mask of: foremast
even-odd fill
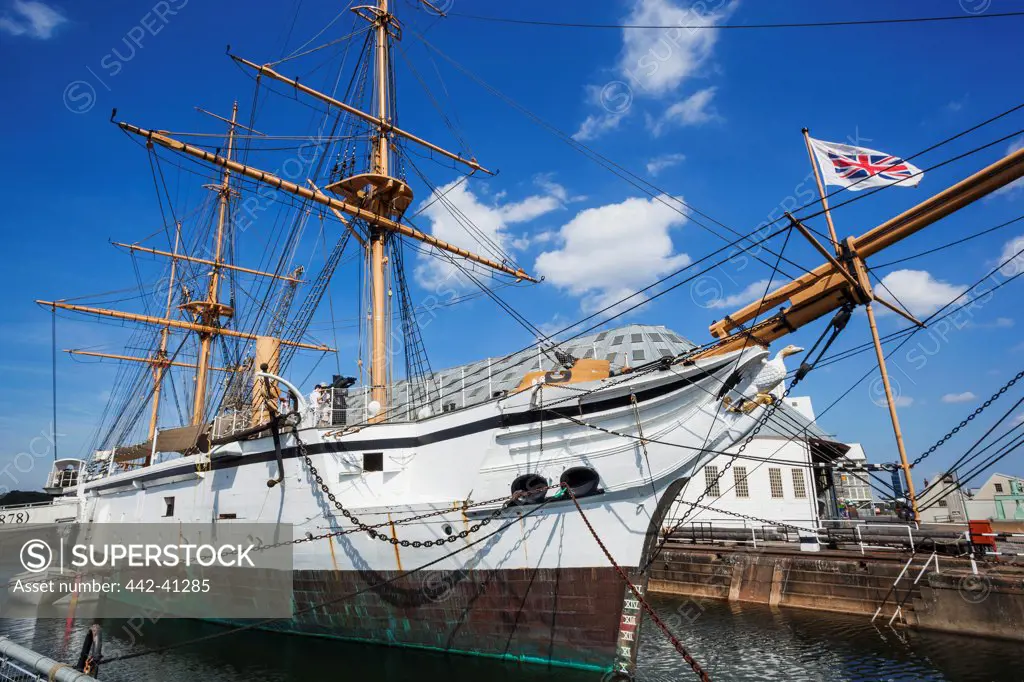
[[[153,442],[157,433],[161,394],[168,370],[173,367],[195,370],[195,376],[190,424],[196,427],[207,422],[206,414],[210,372],[239,372],[243,368],[211,366],[212,346],[218,335],[256,341],[256,363],[262,358],[273,360],[280,345],[285,344],[311,350],[330,351],[328,346],[273,339],[228,328],[223,324],[234,316],[234,309],[221,301],[220,292],[224,271],[231,270],[298,284],[297,277],[280,275],[234,265],[227,262],[225,256],[226,230],[233,191],[231,184],[232,170],[224,167],[219,183],[205,186],[217,193],[217,218],[212,247],[213,259],[201,258],[181,254],[181,223],[176,223],[173,250],[169,252],[115,241],[114,246],[170,258],[170,270],[164,316],[160,317],[72,304],[61,301],[35,301],[47,307],[160,327],[159,343],[152,355],[144,357],[71,349],[65,350],[70,354],[149,364],[153,377],[152,403],[147,434],[149,442]],[[178,261],[197,263],[209,266],[209,281],[203,298],[184,302],[178,309],[192,318],[183,320],[172,317]],[[167,356],[171,330],[189,331],[197,334],[199,350],[195,363],[178,362]],[[231,120],[215,117],[229,123],[224,156],[229,160],[234,156],[238,108],[237,101],[233,106]]]

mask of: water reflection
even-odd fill
[[[689,648],[717,682],[741,681],[833,682],[926,681],[1024,682],[1024,647],[1018,643],[876,627],[865,618],[710,601],[699,602],[656,596],[651,600],[660,613],[667,615]],[[495,661],[260,632],[246,632],[163,654],[114,663],[102,669],[102,680],[116,682],[189,682],[193,680],[216,682],[306,682],[327,677],[379,681],[426,680],[520,682],[596,682],[600,676],[583,672],[499,663]],[[224,630],[218,626],[190,621],[164,621],[144,624],[138,632],[123,620],[104,623],[106,655],[155,647]],[[75,660],[87,623],[76,623],[68,630],[62,621],[0,621],[0,633],[60,660]],[[672,647],[649,622],[644,625],[638,681],[663,682],[696,679]]]

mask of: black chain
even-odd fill
[[[690,515],[710,493],[719,483],[727,472],[761,430],[768,422],[791,392],[814,368],[831,345],[846,326],[850,318],[851,308],[844,306],[834,317],[811,349],[812,354],[826,336],[830,335],[824,347],[814,359],[801,365],[789,386],[784,391],[782,397],[771,403],[760,418],[758,423],[735,453],[726,463],[713,482],[708,485],[668,533],[663,537],[644,566],[650,566],[660,553],[672,532],[680,528]],[[741,407],[738,401],[737,408]]]
[[[800,532],[811,533],[818,534],[816,529],[807,528],[772,520],[749,515],[709,506],[692,503],[695,506],[710,511],[718,512],[738,518],[776,527],[791,529]],[[692,504],[687,502],[683,504]]]
[[[908,467],[912,468],[917,465],[927,457],[932,454],[978,416],[994,402],[1005,393],[1022,378],[1024,378],[1024,371],[1021,371],[980,406],[976,410],[940,439],[925,452],[915,459]]]
[[[338,501],[313,464],[305,444],[299,437],[297,431],[293,433],[298,444],[300,454],[319,488],[327,497],[335,508],[353,524],[355,528],[324,533],[319,535],[311,535],[295,540],[260,546],[260,550],[315,541],[362,531],[372,538],[398,546],[415,548],[441,546],[447,543],[453,543],[465,538],[489,524],[514,502],[524,494],[518,491],[512,495],[471,504],[465,504],[457,508],[462,511],[499,502],[505,502],[489,515],[464,530],[436,540],[400,540],[376,530],[387,525],[409,523],[446,514],[456,509],[443,509],[397,520],[372,525],[363,523]]]
[[[752,431],[734,454],[726,463],[713,482],[709,484],[693,503],[684,503],[693,505],[689,510],[685,511],[676,528],[683,523],[697,506],[710,494],[711,490],[717,486],[726,473],[732,466],[771,418],[785,399],[799,382],[797,378],[790,385],[784,392],[782,397],[774,401],[765,411]]]

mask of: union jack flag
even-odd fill
[[[910,187],[916,186],[923,176],[923,172],[915,166],[896,156],[865,148],[811,139],[811,145],[820,167],[825,184],[842,186],[854,191],[893,184]]]

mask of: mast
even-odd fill
[[[366,166],[319,189],[311,178],[300,184],[232,159],[232,142],[236,121],[233,113],[227,154],[221,155],[181,141],[163,131],[147,129],[124,122],[116,123],[122,130],[144,138],[149,142],[223,169],[221,226],[229,197],[228,178],[232,174],[327,207],[365,249],[369,298],[369,399],[380,406],[369,422],[384,421],[389,406],[390,274],[387,251],[392,240],[403,236],[522,281],[538,282],[521,268],[505,261],[492,260],[437,238],[402,221],[413,200],[413,191],[394,168],[392,147],[398,140],[421,146],[431,154],[445,157],[469,169],[469,173],[495,174],[475,161],[443,148],[395,125],[391,49],[393,40],[401,40],[402,27],[391,11],[391,0],[374,0],[351,10],[368,23],[373,36],[370,72],[373,82],[368,112],[276,72],[271,65],[257,63],[232,55],[228,55],[239,64],[317,100],[342,113],[370,124]],[[218,301],[216,284],[220,269],[232,268],[217,256],[207,300],[188,305],[195,317],[190,328],[199,333],[203,344],[199,365],[209,365],[208,347],[212,336],[204,337],[205,333],[241,336],[240,332],[218,326],[220,317],[232,315],[231,309]],[[202,418],[200,391],[204,389],[205,370],[197,371],[195,421]],[[112,311],[80,310],[96,314],[119,316]],[[287,345],[303,347],[300,343],[283,342]],[[429,2],[418,1],[437,11]],[[66,303],[57,306],[77,309]],[[218,228],[218,249],[222,235]]]
[[[152,367],[154,382],[150,422],[148,433],[148,438],[151,442],[155,437],[156,433],[162,384],[167,368],[167,348],[170,331],[170,327],[165,325],[161,330],[160,344],[155,358],[160,364],[154,363]],[[170,318],[176,274],[177,259],[173,257],[171,261],[165,312],[165,317]],[[173,253],[176,257],[180,248],[181,224],[177,222],[176,226]]]
[[[369,266],[371,277],[371,333],[370,337],[371,353],[370,379],[371,385],[371,400],[377,402],[381,413],[389,406],[388,398],[387,347],[388,334],[386,328],[387,314],[385,282],[385,245],[386,231],[373,225],[370,232]],[[390,18],[388,11],[388,0],[379,0],[375,17],[376,29],[376,106],[378,119],[383,122],[389,119],[389,96],[391,85],[388,48],[388,25]],[[379,127],[374,138],[375,173],[384,178],[396,180],[390,176],[390,154],[388,134],[385,128]],[[372,415],[374,422],[381,415]],[[378,210],[385,208],[378,205]]]
[[[231,307],[219,302],[220,283],[222,276],[221,268],[223,264],[224,230],[229,207],[231,170],[225,166],[222,175],[222,180],[217,190],[219,194],[217,227],[214,248],[214,262],[211,269],[210,278],[206,301],[197,301],[186,304],[186,309],[193,313],[197,322],[214,329],[220,327],[222,317],[231,317],[234,312]],[[213,339],[218,334],[199,331],[200,346],[195,377],[192,424],[196,425],[204,422],[208,382],[208,373]],[[225,155],[226,160],[232,160],[238,109],[237,100],[233,105]]]

